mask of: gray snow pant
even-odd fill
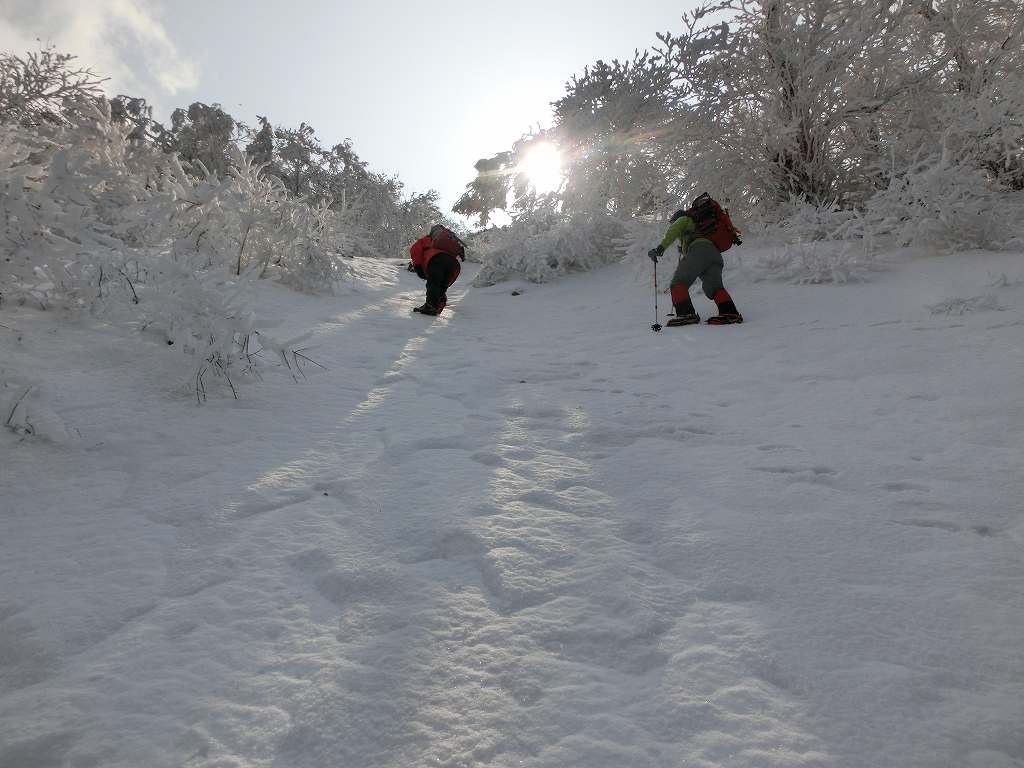
[[[724,264],[722,255],[710,240],[703,238],[697,238],[690,243],[679,261],[671,281],[673,300],[681,290],[675,286],[684,286],[688,290],[700,277],[703,292],[712,301],[717,291],[724,288],[722,277]]]

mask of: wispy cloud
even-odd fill
[[[105,88],[112,94],[125,93],[147,97],[152,102],[196,86],[199,72],[195,64],[180,54],[157,14],[153,0],[4,0],[0,5],[0,49],[22,53],[38,47],[38,41],[54,44],[59,50],[77,55],[79,63],[110,79]]]

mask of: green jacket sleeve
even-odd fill
[[[662,248],[666,249],[678,239],[684,246],[696,231],[695,222],[688,216],[682,216],[670,225],[661,243]]]

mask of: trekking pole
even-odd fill
[[[655,320],[650,329],[655,332],[659,332],[662,328],[662,325],[658,323],[659,314],[658,313],[658,293],[657,270],[657,262],[654,262],[654,302]]]

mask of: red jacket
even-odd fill
[[[411,260],[414,266],[421,268],[424,274],[431,258],[442,251],[433,247],[431,237],[427,235],[414,242],[410,249]]]
[[[412,263],[422,275],[426,275],[427,267],[431,259],[438,254],[444,252],[432,246],[432,239],[428,234],[414,242],[410,249],[410,255]],[[449,283],[450,286],[458,276],[461,271],[457,260],[455,259],[456,269]]]

